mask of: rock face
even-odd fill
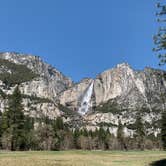
[[[93,91],[89,105],[92,103],[92,107],[88,109],[90,111],[83,116],[87,128],[93,130],[97,127],[101,126],[109,127],[110,131],[116,135],[118,121],[121,120],[122,124],[126,125],[125,131],[127,135],[133,135],[133,130],[129,127],[134,124],[138,113],[140,113],[144,121],[149,127],[147,132],[152,133],[159,133],[159,129],[156,127],[161,117],[161,112],[165,106],[166,102],[166,98],[163,97],[166,91],[166,83],[165,78],[166,72],[150,68],[146,68],[142,71],[136,71],[132,69],[129,65],[124,63],[118,65],[114,68],[106,71],[97,76],[94,80],[90,79],[85,80],[66,91],[62,92],[59,99],[61,104],[68,106],[72,109],[78,111],[80,108],[80,96],[84,96],[87,92],[87,88],[91,85],[92,80],[93,82]]]
[[[21,93],[25,95],[23,102],[25,112],[32,116],[39,117],[43,116],[47,116],[51,118],[56,118],[54,117],[60,116],[60,111],[57,105],[54,100],[59,93],[67,89],[73,85],[72,81],[50,65],[42,61],[40,57],[36,56],[19,54],[17,53],[1,53],[0,55],[0,59],[3,60],[7,60],[3,65],[1,64],[0,68],[0,72],[1,74],[6,73],[13,74],[17,68],[17,66],[16,65],[15,69],[13,64],[25,66],[26,67],[36,74],[36,76],[34,79],[24,82],[22,82],[19,86]],[[0,88],[3,93],[8,95],[12,94],[13,91],[16,85],[13,85],[9,87],[6,87],[5,83],[1,81],[0,82]],[[7,104],[7,99],[4,100],[1,95],[0,102],[0,111],[3,112]],[[8,61],[12,63],[13,67],[9,66],[10,64],[5,66],[5,65]],[[25,76],[26,78],[26,74],[25,72]],[[10,70],[13,69],[13,71]],[[24,71],[19,71],[22,72]]]
[[[142,71],[136,71],[132,69],[129,65],[124,63],[119,65],[112,69],[104,72],[97,76],[97,78],[93,80],[94,83],[93,88],[93,92],[91,98],[94,107],[98,106],[109,101],[116,103],[119,109],[129,109],[135,110],[139,109],[146,108],[150,110],[155,109],[155,110],[162,109],[162,105],[165,104],[165,100],[163,104],[162,94],[166,93],[166,84],[165,77],[166,71],[157,70],[149,68],[146,68]],[[59,98],[60,103],[67,106],[69,104],[71,108],[78,110],[79,104],[80,96],[84,96],[84,94],[91,83],[93,79],[87,79],[76,85],[66,91],[62,92]]]
[[[81,104],[81,101],[89,86],[93,80],[91,79],[84,79],[84,80],[65,91],[61,93],[60,94],[58,97],[60,104],[64,105],[71,109],[75,111],[79,111],[78,110]]]
[[[115,100],[122,108],[127,109],[138,109],[144,107],[151,110],[152,109],[161,109],[161,104],[162,100],[161,95],[162,94],[166,92],[166,83],[164,79],[166,73],[163,71],[153,69],[149,68],[146,68],[142,71],[135,71],[127,64],[120,64],[115,68],[111,70],[106,71],[100,75],[98,77],[95,81],[94,90],[97,106],[98,104],[107,102],[109,100]]]
[[[60,92],[65,90],[72,86],[72,81],[50,65],[42,61],[40,57],[36,56],[19,54],[17,53],[1,53],[0,55],[0,59],[4,59],[14,63],[24,65],[26,66],[34,72],[39,75],[39,76],[34,79],[34,80],[21,84],[21,90],[23,94],[34,95],[41,97],[48,98],[52,99],[56,97]]]
[[[112,133],[116,135],[117,128],[119,119],[125,126],[125,134],[132,136],[134,131],[131,126],[134,125],[138,113],[142,115],[144,123],[147,125],[147,132],[156,134],[160,132],[157,126],[161,117],[161,111],[166,107],[166,98],[164,97],[166,92],[166,83],[165,78],[166,72],[150,68],[146,68],[142,71],[133,70],[129,65],[125,63],[117,65],[115,68],[108,70],[100,74],[94,79],[88,78],[83,80],[79,83],[75,84],[68,78],[51,66],[41,60],[40,57],[28,55],[24,55],[15,53],[0,53],[0,60],[7,60],[12,63],[12,66],[15,64],[24,66],[24,70],[30,73],[28,79],[24,75],[19,86],[21,91],[24,95],[24,99],[23,101],[25,113],[37,117],[47,116],[51,119],[59,116],[63,116],[66,123],[79,127],[83,126],[90,130],[95,130],[96,127],[104,126],[104,127],[109,129]],[[3,112],[7,104],[7,99],[3,96],[12,94],[13,91],[16,85],[6,85],[8,81],[4,76],[6,74],[12,75],[17,68],[22,68],[22,66],[10,67],[9,66],[8,62],[0,62],[2,63],[0,67],[0,91],[1,89],[0,98],[0,110]],[[30,69],[35,75],[26,70],[26,68]]]

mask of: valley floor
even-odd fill
[[[166,160],[166,152],[160,151],[147,151],[143,152],[133,151],[128,152],[116,151],[71,151],[49,152],[6,152],[0,151],[0,166],[147,166],[154,161],[160,160],[165,158]]]

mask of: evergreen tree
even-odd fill
[[[53,121],[53,125],[54,139],[54,144],[55,150],[60,150],[64,148],[63,144],[65,137],[66,132],[70,131],[69,130],[68,127],[64,125],[63,119],[61,117],[57,117],[57,119]]]
[[[0,110],[0,147],[2,147],[2,143],[1,140],[3,131],[2,124],[2,114]]]
[[[124,134],[124,128],[121,122],[121,120],[119,120],[118,125],[117,135],[117,139],[119,143],[120,147],[121,150],[126,149],[127,149],[124,139],[125,139]]]
[[[160,60],[160,64],[165,64],[166,62],[166,54],[162,51],[165,50],[166,50],[166,26],[165,28],[164,24],[166,21],[166,17],[165,19],[166,13],[166,5],[160,0],[159,1],[157,4],[157,9],[158,9],[156,13],[157,19],[158,22],[162,24],[159,25],[161,25],[158,30],[158,32],[154,37],[154,43],[156,44],[156,48],[154,48],[154,52],[155,51],[159,53],[158,56]]]
[[[63,119],[61,117],[57,117],[56,121],[55,119],[55,124],[54,128],[57,130],[64,130],[65,126],[64,127]]]
[[[1,138],[3,130],[2,127],[2,112],[0,110],[0,138]]]
[[[104,131],[103,127],[100,127],[98,133],[99,140],[102,140],[100,141],[105,142],[106,134],[105,129]]]
[[[88,137],[88,133],[89,134],[87,129],[85,128],[83,128],[82,133],[83,136]]]
[[[157,6],[158,12],[157,10],[156,16],[158,17],[157,20],[160,24],[161,25],[158,30],[158,32],[154,37],[154,43],[156,44],[156,48],[153,50],[159,52],[159,54],[158,56],[160,60],[160,64],[165,64],[166,62],[166,56],[165,52],[166,48],[166,25],[165,27],[166,19],[166,3],[162,2],[164,1],[159,0],[158,4],[157,2]],[[161,132],[161,136],[163,145],[163,149],[165,149],[166,151],[166,124],[165,120],[166,122],[166,116],[164,111],[162,114]],[[165,103],[165,98],[164,96],[164,102],[162,103]],[[164,110],[165,112],[165,107]]]
[[[143,150],[144,150],[145,142],[145,130],[144,126],[140,113],[138,113],[136,119],[135,125],[136,131],[136,136],[135,134],[137,141],[138,145],[138,149]]]
[[[164,151],[165,149],[166,151],[166,111],[163,111],[162,115],[161,126],[161,137]]]
[[[106,139],[107,135],[105,129],[104,131],[103,127],[100,127],[98,132],[98,136],[100,148],[101,149],[105,150],[106,148]]]
[[[17,86],[14,91],[12,95],[10,96],[7,110],[4,112],[3,119],[3,123],[2,128],[3,126],[4,132],[5,132],[9,134],[11,139],[11,149],[12,151],[19,150],[24,150],[25,148],[26,141],[25,130],[25,117],[23,112],[22,99],[21,93],[18,86]]]
[[[73,140],[74,148],[78,149],[79,148],[78,143],[78,139],[80,135],[80,133],[78,129],[75,129],[73,133]]]
[[[10,115],[7,110],[7,109],[2,113],[1,118],[1,129],[2,133],[0,134],[2,134],[9,128],[10,124],[9,125],[10,119]]]

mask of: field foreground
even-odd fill
[[[149,151],[141,152],[133,151],[129,152],[113,151],[62,151],[60,152],[0,152],[0,166],[147,166],[154,161],[160,160],[162,159],[166,159],[166,152],[160,151]]]

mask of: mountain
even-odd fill
[[[110,127],[110,129],[115,135],[117,128],[119,119],[126,127],[126,134],[131,135],[133,134],[133,130],[134,124],[136,120],[137,114],[140,113],[146,125],[148,132],[152,132],[156,134],[159,132],[158,126],[160,122],[161,112],[165,106],[165,100],[164,95],[166,91],[165,71],[158,70],[150,68],[146,68],[142,71],[133,70],[128,64],[124,63],[118,65],[114,68],[106,71],[100,74],[94,79],[84,79],[78,84],[61,93],[59,97],[60,103],[74,111],[79,112],[80,108],[84,109],[84,113],[80,112],[83,115],[86,128],[94,130],[98,126],[103,126]],[[93,89],[92,94],[91,92],[91,86],[93,83]],[[86,112],[87,106],[89,107],[88,112]],[[91,93],[90,100],[88,94]],[[88,100],[84,99],[88,96]],[[79,103],[83,102],[83,106]]]
[[[163,104],[162,95],[165,93],[166,87],[165,75],[166,73],[165,71],[158,70],[150,68],[146,68],[142,71],[136,71],[132,69],[129,65],[124,63],[118,65],[114,68],[106,71],[97,76],[94,80],[92,79],[87,79],[83,80],[78,84],[61,93],[59,97],[60,103],[69,107],[74,110],[78,110],[79,103],[82,98],[88,91],[89,86],[93,83],[93,91],[91,95],[91,100],[90,100],[92,107],[97,107],[105,104],[109,102],[113,104],[116,109],[123,110],[136,110],[140,109],[145,108],[151,111],[154,110],[158,110],[162,109],[162,102]]]
[[[165,107],[165,101],[166,83],[165,78],[166,72],[164,71],[150,68],[146,68],[141,71],[133,70],[129,65],[125,63],[117,65],[115,68],[105,71],[97,76],[95,79],[89,78],[84,79],[76,84],[69,78],[64,75],[53,67],[42,61],[40,57],[15,53],[0,53],[0,96],[1,94],[0,103],[0,110],[4,111],[8,100],[8,96],[12,93],[14,88],[18,83],[24,99],[24,105],[25,113],[39,118],[44,116],[48,116],[51,119],[61,115],[64,119],[65,123],[68,123],[72,127],[85,127],[89,129],[95,130],[96,127],[102,126],[109,129],[113,134],[116,134],[119,119],[125,127],[125,134],[131,136],[133,135],[136,118],[138,113],[142,116],[148,132],[156,135],[160,132],[158,127],[160,122],[161,112]]]
[[[67,89],[73,85],[72,80],[66,77],[60,72],[50,65],[42,61],[40,57],[36,56],[29,55],[25,55],[14,53],[1,53],[0,55],[0,59],[2,60],[6,60],[15,64],[19,65],[23,65],[25,66],[37,75],[39,76],[34,79],[32,79],[31,81],[27,81],[21,85],[25,88],[22,88],[23,92],[23,93],[33,95],[31,94],[38,96],[52,99],[56,97],[58,93]]]
[[[7,102],[7,97],[4,99],[2,96],[9,95],[12,93],[16,85],[19,84],[20,89],[24,97],[24,104],[25,112],[33,116],[42,116],[46,114],[50,117],[53,118],[60,115],[60,113],[56,103],[54,102],[57,95],[61,92],[71,87],[73,83],[70,78],[68,78],[60,72],[50,65],[42,61],[41,57],[36,56],[20,54],[16,53],[0,53],[0,80],[1,80],[0,84],[1,94],[1,106],[0,110],[3,111]]]

